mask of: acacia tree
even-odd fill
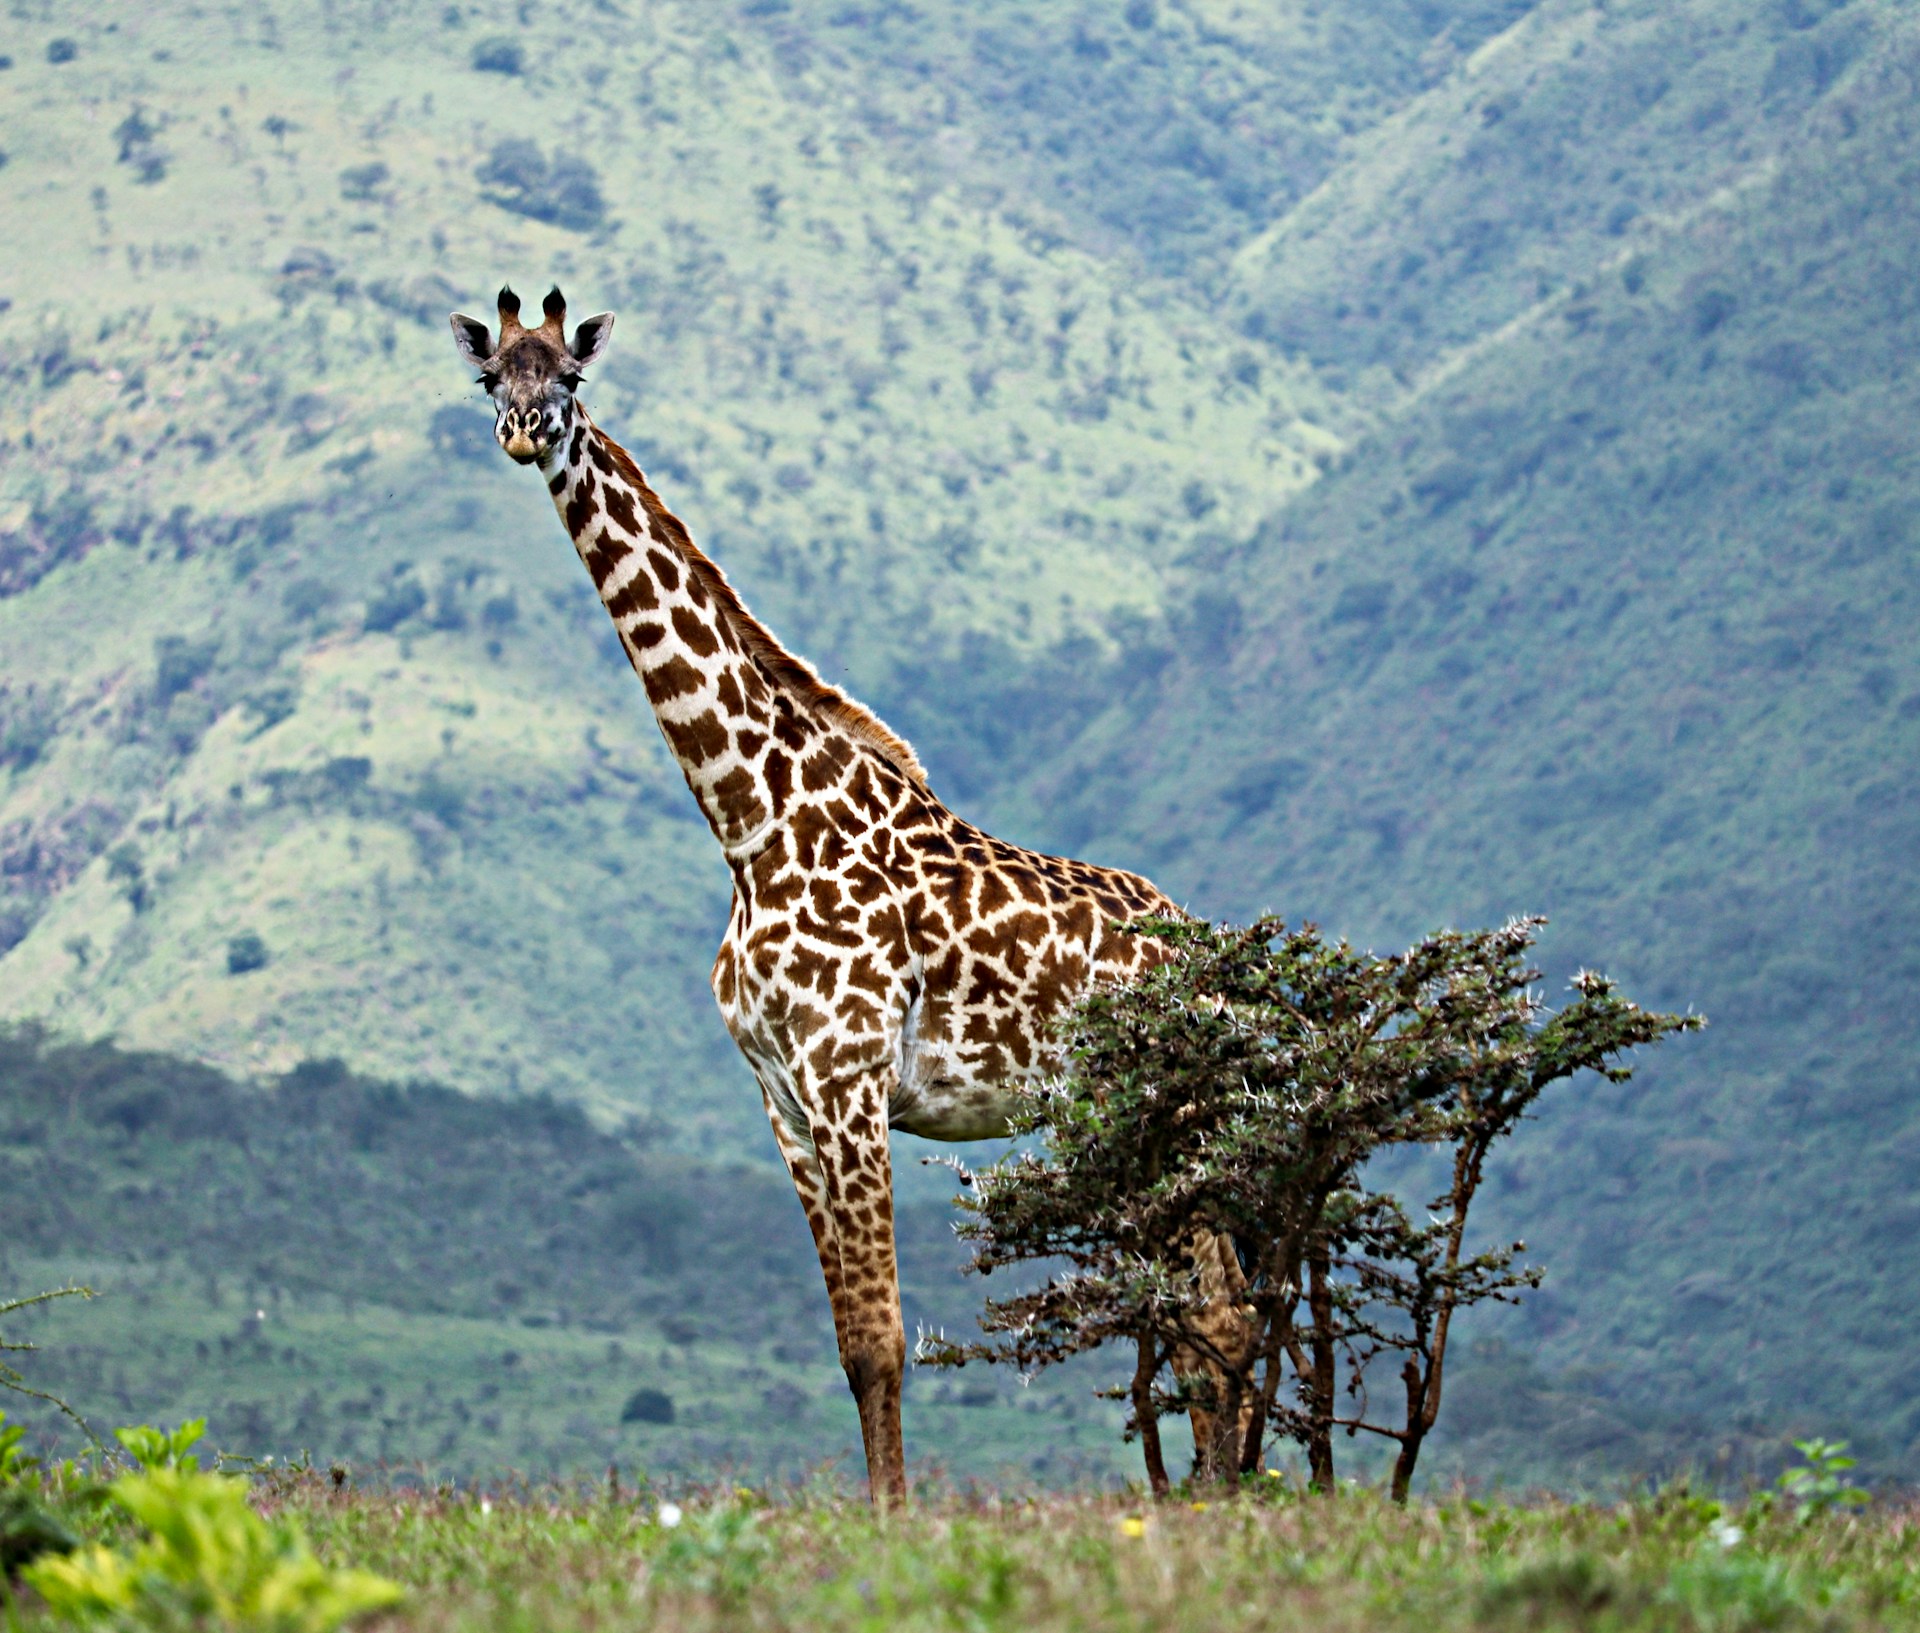
[[[1267,1435],[1278,1432],[1302,1443],[1316,1484],[1333,1481],[1332,1430],[1373,1431],[1399,1441],[1393,1493],[1404,1499],[1422,1444],[1438,1416],[1452,1314],[1481,1298],[1516,1298],[1539,1274],[1514,1267],[1520,1245],[1469,1254],[1466,1221],[1490,1151],[1552,1083],[1587,1070],[1624,1081],[1626,1052],[1702,1021],[1640,1010],[1597,974],[1578,975],[1566,1007],[1551,1012],[1539,1001],[1528,959],[1541,919],[1518,920],[1496,930],[1440,933],[1384,958],[1267,917],[1244,929],[1154,918],[1128,928],[1163,942],[1164,959],[1130,984],[1089,993],[1066,1022],[1064,1073],[1023,1091],[1014,1127],[1038,1142],[965,1181],[961,1235],[975,1246],[969,1268],[984,1274],[1010,1264],[1052,1260],[1060,1266],[1035,1289],[986,1302],[983,1343],[922,1340],[920,1359],[937,1364],[1002,1361],[1028,1372],[1115,1341],[1135,1347],[1132,1382],[1108,1392],[1129,1402],[1128,1435],[1141,1437],[1154,1490],[1168,1489],[1158,1419],[1179,1409],[1194,1413],[1197,1479],[1226,1480],[1258,1467]],[[1363,1180],[1370,1157],[1406,1145],[1452,1148],[1452,1182],[1425,1225]],[[1403,1357],[1404,1418],[1374,1422],[1364,1384],[1369,1363],[1388,1353]],[[1344,1361],[1352,1407],[1342,1415],[1336,1385]]]

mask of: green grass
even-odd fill
[[[1275,1488],[1231,1502],[1145,1504],[1125,1497],[1036,1498],[985,1490],[923,1497],[903,1513],[881,1517],[827,1486],[796,1494],[690,1488],[673,1491],[681,1522],[661,1523],[658,1491],[507,1488],[373,1493],[334,1491],[323,1476],[278,1479],[264,1506],[301,1520],[324,1560],[373,1570],[408,1587],[410,1599],[379,1626],[397,1629],[781,1628],[834,1629],[1222,1629],[1306,1626],[1350,1630],[1656,1629],[1687,1633],[1910,1627],[1920,1618],[1920,1570],[1911,1511],[1895,1506],[1807,1525],[1671,1493],[1616,1506],[1489,1505],[1457,1499],[1398,1510],[1362,1489],[1317,1499]],[[28,1609],[22,1626],[45,1625]]]
[[[328,1295],[276,1296],[206,1276],[192,1281],[139,1266],[64,1260],[61,1267],[101,1293],[77,1313],[51,1313],[25,1327],[40,1346],[29,1376],[79,1406],[94,1425],[208,1418],[210,1444],[235,1457],[311,1458],[356,1470],[376,1484],[483,1480],[508,1469],[540,1481],[613,1467],[686,1481],[731,1473],[760,1483],[828,1471],[847,1481],[861,1476],[858,1420],[825,1323],[797,1310],[779,1328],[725,1328],[701,1312],[560,1324],[548,1315],[509,1319],[434,1314]],[[961,1479],[1112,1483],[1136,1460],[1120,1442],[1118,1409],[1088,1398],[1084,1377],[1022,1392],[1010,1380],[914,1375],[906,1405],[917,1469]],[[77,1450],[79,1437],[35,1402],[6,1400],[9,1417],[33,1426],[35,1446]],[[640,1388],[662,1391],[675,1405],[672,1423],[622,1421],[623,1407]],[[50,1285],[44,1264],[12,1260],[13,1275]],[[796,1260],[795,1281],[812,1267]]]

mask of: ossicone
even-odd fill
[[[523,326],[520,319],[521,302],[509,286],[503,285],[497,298],[497,305],[500,323],[500,341],[503,348],[511,338],[521,332]]]

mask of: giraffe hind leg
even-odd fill
[[[1245,1304],[1246,1279],[1230,1236],[1197,1227],[1187,1245],[1187,1255],[1198,1273],[1204,1300],[1202,1331],[1209,1346],[1243,1366],[1248,1359],[1255,1336],[1250,1314]],[[1244,1457],[1255,1408],[1254,1393],[1248,1388],[1238,1403],[1231,1444],[1225,1444],[1218,1412],[1196,1405],[1188,1411],[1194,1435],[1196,1475],[1210,1469],[1216,1478],[1232,1478]],[[1225,1374],[1217,1360],[1195,1348],[1182,1346],[1172,1359],[1176,1373],[1206,1376],[1219,1393],[1225,1386]]]

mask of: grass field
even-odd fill
[[[401,1484],[483,1480],[507,1469],[535,1479],[577,1470],[650,1470],[666,1478],[791,1479],[816,1471],[860,1475],[859,1427],[822,1306],[817,1322],[739,1328],[660,1315],[562,1325],[546,1315],[504,1320],[411,1311],[326,1294],[255,1301],[239,1282],[156,1273],[150,1266],[82,1266],[101,1298],[46,1311],[34,1325],[34,1381],[71,1399],[94,1424],[207,1418],[210,1444],[238,1457],[310,1457]],[[918,1463],[959,1479],[1109,1485],[1137,1467],[1137,1452],[1121,1444],[1119,1407],[1091,1397],[1093,1375],[1085,1367],[1022,1389],[1009,1374],[912,1372],[906,1401]],[[34,1402],[0,1400],[14,1420],[33,1426],[33,1449],[73,1452],[81,1442]],[[664,1420],[624,1415],[629,1400],[645,1389],[673,1403]]]
[[[521,1490],[361,1493],[317,1473],[261,1487],[264,1507],[297,1517],[324,1559],[382,1573],[408,1589],[407,1601],[373,1625],[386,1629],[794,1628],[1145,1629],[1312,1627],[1320,1629],[1865,1629],[1920,1622],[1920,1568],[1913,1507],[1886,1505],[1854,1518],[1828,1513],[1803,1524],[1786,1505],[1731,1509],[1676,1489],[1612,1506],[1491,1506],[1461,1498],[1397,1510],[1366,1490],[1307,1497],[1278,1479],[1235,1501],[1149,1504],[1124,1496],[1041,1499],[961,1491],[938,1494],[895,1516],[877,1516],[844,1492]],[[51,1623],[29,1607],[14,1625],[31,1630]]]

